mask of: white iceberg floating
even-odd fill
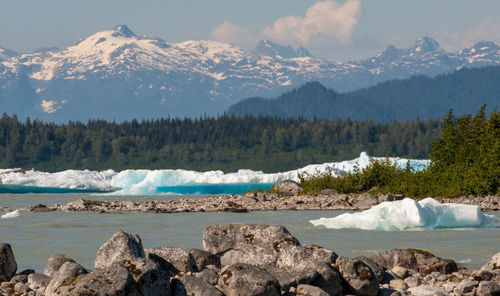
[[[7,219],[16,218],[20,216],[20,212],[18,208],[17,210],[12,211],[2,215],[3,216],[0,216],[1,219]]]
[[[333,218],[324,218],[308,221],[315,226],[323,226],[334,229],[353,228],[367,230],[399,230],[415,228],[452,228],[493,226],[499,222],[498,218],[492,215],[483,214],[478,206],[461,204],[447,203],[442,204],[433,198],[427,198],[417,202],[409,197],[402,200],[391,202],[384,202],[365,211],[354,213],[345,213]]]
[[[178,169],[148,170],[126,170],[119,172],[109,170],[100,172],[85,170],[70,170],[54,173],[41,172],[33,170],[25,171],[18,169],[0,169],[0,180],[3,185],[29,186],[39,188],[59,188],[92,191],[116,191],[115,194],[128,195],[158,194],[158,187],[167,187],[193,185],[220,184],[270,184],[285,180],[292,180],[299,181],[299,174],[319,174],[330,173],[335,176],[354,171],[356,168],[361,169],[366,168],[372,161],[383,161],[385,157],[369,157],[364,151],[359,158],[352,160],[310,165],[302,168],[285,172],[273,173],[243,169],[233,173],[225,173],[221,170],[202,172]],[[396,157],[388,159],[391,163],[404,168],[408,162],[413,169],[420,170],[429,165],[429,160],[410,160]]]

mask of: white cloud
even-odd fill
[[[457,51],[464,48],[469,47],[476,43],[480,41],[492,41],[496,43],[500,43],[500,23],[494,23],[491,19],[487,18],[477,26],[468,30],[462,31],[441,31],[436,34],[436,38],[444,48],[448,50]]]
[[[215,28],[212,32],[211,37],[216,40],[233,44],[244,47],[249,47],[253,46],[257,43],[259,39],[249,28],[243,27],[239,27],[235,25],[228,22],[225,22]]]
[[[361,0],[349,0],[341,5],[333,0],[324,0],[316,3],[307,9],[304,17],[296,16],[287,16],[276,20],[272,25],[265,27],[262,32],[255,34],[249,28],[239,27],[228,22],[221,24],[212,31],[212,38],[244,47],[252,46],[260,39],[269,39],[284,44],[309,47],[320,46],[327,46],[350,43],[352,34],[361,16]]]
[[[311,46],[329,44],[344,44],[350,42],[353,31],[361,15],[361,0],[349,0],[341,5],[334,1],[326,0],[327,1],[317,2],[307,10],[305,17],[290,16],[281,18],[275,21],[273,25],[265,28],[263,34],[271,39],[288,44]]]

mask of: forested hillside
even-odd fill
[[[243,168],[263,170],[267,172],[290,170],[310,164],[358,158],[360,152],[365,151],[374,156],[386,155],[427,159],[431,141],[439,137],[441,121],[433,120],[380,124],[372,121],[332,120],[327,121],[298,119],[281,119],[269,117],[229,117],[190,119],[165,119],[139,122],[135,120],[118,124],[104,121],[90,121],[86,124],[81,123],[57,124],[30,120],[20,121],[17,117],[4,114],[0,120],[0,168],[20,167],[51,171],[67,169],[112,169],[119,170],[129,168],[177,168],[199,170],[221,169],[227,172]]]
[[[388,81],[366,89],[340,94],[316,82],[311,82],[284,94],[275,99],[251,98],[242,101],[229,108],[228,113],[235,116],[254,115],[278,116],[283,118],[294,117],[329,119],[342,119],[365,120],[369,119],[379,122],[398,121],[434,118],[440,118],[452,108],[457,116],[476,112],[483,104],[487,104],[487,112],[491,111],[500,105],[500,67],[491,67],[468,69],[462,69],[453,73],[430,78],[423,76],[416,76],[409,79]]]

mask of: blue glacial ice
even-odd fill
[[[417,202],[412,199],[406,198],[402,200],[391,202],[384,202],[369,209],[361,212],[351,213],[345,213],[333,218],[323,218],[309,221],[315,226],[323,226],[327,228],[336,229],[350,228],[366,230],[383,230],[388,231],[421,228],[455,228],[474,227],[497,226],[499,222],[498,218],[492,215],[483,214],[478,206],[470,205],[447,203],[442,203],[432,198],[427,198]]]
[[[119,172],[111,170],[102,171],[76,170],[70,170],[54,173],[41,172],[34,170],[24,171],[17,169],[0,169],[0,192],[16,192],[20,193],[33,192],[37,193],[78,192],[113,192],[118,195],[141,195],[173,193],[187,194],[200,192],[213,194],[222,193],[240,193],[259,186],[269,188],[272,184],[284,180],[293,180],[298,181],[299,174],[305,174],[330,173],[335,176],[351,172],[357,168],[362,169],[368,166],[371,162],[384,160],[384,157],[370,157],[364,151],[358,158],[351,160],[309,165],[300,169],[276,173],[264,173],[260,171],[247,170],[243,169],[232,173],[225,173],[221,170],[202,172],[178,169],[146,170],[126,170]],[[429,165],[429,160],[411,160],[400,158],[389,158],[390,162],[404,168],[408,162],[416,170],[421,170]]]

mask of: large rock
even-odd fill
[[[329,264],[335,264],[338,257],[336,253],[331,250],[322,247],[317,245],[288,245],[281,248],[279,256],[277,262],[277,266],[281,268],[297,269],[310,268],[311,264],[314,265],[319,262]]]
[[[314,286],[301,284],[297,286],[296,293],[295,292],[296,295],[307,296],[329,296],[329,294],[320,288]]]
[[[179,271],[184,272],[188,272],[197,271],[196,263],[192,255],[187,250],[180,248],[164,246],[162,247],[152,248],[148,248],[144,250],[146,255],[153,254],[160,257],[166,261],[171,264]]]
[[[45,291],[45,295],[47,296],[66,295],[61,293],[60,288],[70,283],[75,281],[79,275],[83,274],[87,274],[87,270],[84,267],[77,263],[71,262],[66,262],[61,266],[57,272],[53,277],[49,283]]]
[[[496,283],[492,281],[482,281],[484,282],[480,282],[476,291],[476,295],[479,296],[496,296],[500,295],[500,284]]]
[[[379,283],[375,275],[368,265],[361,260],[352,258],[342,257],[338,257],[336,264],[338,267],[341,274],[355,294],[357,295],[376,296],[379,291]]]
[[[187,249],[187,250],[191,255],[194,260],[196,265],[196,269],[201,272],[207,266],[212,265],[218,268],[220,268],[220,260],[219,256],[216,255],[206,251],[205,250],[197,249],[191,248],[193,249]]]
[[[11,247],[10,244],[4,243],[0,243],[0,282],[5,282],[10,280],[15,274],[17,270],[17,264]]]
[[[52,278],[44,274],[36,273],[31,273],[33,274],[28,275],[28,279],[27,284],[31,289],[36,291],[37,290],[41,289],[44,291],[50,282]]]
[[[308,284],[318,287],[322,289],[332,296],[340,295],[343,289],[343,282],[341,274],[335,269],[331,267],[325,263],[318,263],[314,266],[312,266],[314,270],[318,272],[319,276],[317,277],[311,282]]]
[[[215,286],[217,283],[219,277],[218,273],[214,270],[210,268],[207,268],[202,271],[194,274],[198,278],[199,278],[209,284]]]
[[[298,195],[304,191],[304,190],[297,182],[290,180],[279,181],[275,186],[275,188],[280,194],[289,195]]]
[[[429,274],[435,271],[447,274],[457,271],[457,265],[453,260],[443,259],[425,251],[414,249],[392,249],[390,250],[377,252],[371,259],[379,265],[386,269],[391,269],[396,266],[403,267],[409,269],[416,269],[423,275]]]
[[[201,279],[194,276],[183,276],[173,281],[175,282],[175,286],[173,295],[176,296],[186,295],[193,296],[223,296],[222,292],[213,286],[209,284]]]
[[[317,279],[320,275],[318,271],[313,269],[304,269],[300,270],[296,269],[293,270],[276,268],[267,268],[266,270],[274,276],[278,281],[280,285],[282,290],[286,291],[293,287],[294,287],[300,284],[307,284],[311,283]]]
[[[283,226],[273,225],[235,224],[220,224],[207,227],[203,231],[203,245],[205,250],[211,253],[217,254],[226,252],[231,249],[238,252],[233,256],[237,259],[239,257],[241,261],[248,263],[254,262],[254,264],[259,266],[274,265],[278,259],[281,250],[292,245],[300,245],[297,239],[292,236]],[[238,260],[225,260],[234,263]],[[221,257],[221,264],[224,265],[223,260]],[[241,257],[243,253],[245,257]]]
[[[255,296],[259,295],[266,296],[276,296],[280,295],[280,285],[274,276],[268,272],[255,266],[244,264],[237,264],[233,265],[227,266],[221,270],[217,285],[224,295],[231,296],[249,296],[253,295]]]
[[[370,259],[364,256],[356,256],[358,257],[354,257],[353,259],[362,261],[364,263],[369,267],[376,277],[378,282],[381,283],[382,283],[384,277],[384,273],[385,273],[384,269],[380,267],[377,263]]]
[[[481,268],[482,269],[487,270],[491,270],[500,269],[500,252],[492,256],[492,259]]]
[[[98,250],[94,260],[95,268],[98,269],[110,267],[116,263],[127,259],[132,260],[139,258],[146,258],[140,237],[137,235],[130,235],[120,230],[117,232],[105,243]]]
[[[67,262],[71,262],[76,263],[73,259],[66,255],[62,254],[54,254],[49,258],[43,273],[49,277],[53,277],[57,272],[62,265]]]
[[[89,274],[81,275],[69,282],[62,285],[58,288],[58,295],[73,296],[103,295],[124,296],[138,296],[155,295],[153,294],[147,294],[141,295],[138,289],[136,282],[131,274],[125,268],[118,266],[113,266],[113,267],[97,270]]]
[[[137,284],[139,292],[143,295],[152,295],[165,296],[169,294],[170,288],[170,280],[169,271],[165,269],[158,263],[148,258],[137,258],[135,259],[126,259],[114,265],[124,268],[131,274]]]

